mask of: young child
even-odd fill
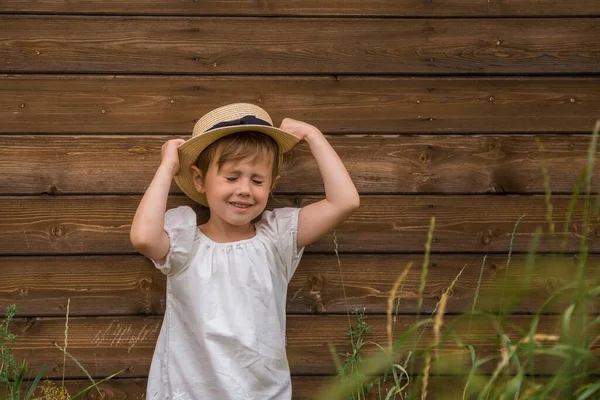
[[[272,126],[271,118],[262,108],[249,104],[231,104],[209,112],[196,123],[191,140],[170,139],[161,148],[161,163],[136,212],[131,229],[131,241],[138,251],[151,259],[167,277],[166,310],[149,374],[146,400],[246,399],[291,399],[291,383],[285,344],[287,286],[300,260],[304,247],[316,241],[350,216],[359,207],[359,195],[342,162],[319,130],[306,123],[286,118],[279,129]],[[282,154],[302,140],[307,142],[316,161],[325,186],[326,199],[300,208],[286,208],[264,211],[270,194],[279,178]],[[197,227],[195,212],[190,207],[182,206],[165,212],[169,189],[173,177],[187,196],[210,209],[209,221]]]

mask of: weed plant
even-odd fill
[[[527,301],[534,274],[546,273],[549,277],[561,267],[564,277],[565,262],[555,262],[548,256],[536,263],[542,228],[538,227],[531,241],[525,263],[523,276],[519,280],[507,278],[514,241],[519,224],[527,215],[522,216],[514,223],[501,291],[486,293],[482,278],[487,255],[483,257],[479,278],[472,302],[462,314],[445,321],[445,310],[450,292],[464,270],[458,274],[443,293],[432,315],[420,317],[435,219],[431,219],[420,278],[417,319],[413,325],[393,339],[393,328],[396,318],[391,318],[394,301],[399,304],[402,294],[401,286],[411,265],[405,267],[389,294],[387,312],[387,347],[368,339],[371,330],[364,310],[353,310],[357,324],[348,328],[351,350],[342,364],[335,349],[330,347],[337,369],[337,378],[320,393],[318,398],[327,400],[400,399],[503,399],[573,399],[580,400],[600,398],[600,360],[598,356],[600,337],[600,318],[597,307],[600,299],[600,281],[597,270],[588,267],[590,221],[600,219],[600,188],[592,202],[592,176],[600,127],[600,119],[595,125],[588,150],[587,163],[575,185],[565,219],[561,249],[556,252],[556,256],[564,255],[572,218],[583,191],[583,222],[576,268],[569,278],[557,284],[537,312],[529,316],[526,324],[511,324],[511,310],[520,302]],[[545,196],[547,231],[552,235],[556,234],[547,164],[543,161],[542,168]],[[560,306],[559,327],[550,333],[540,326],[544,314],[555,311]],[[492,337],[475,337],[471,327],[483,323],[491,325],[495,333]],[[491,343],[497,348],[495,352],[480,353],[476,343]],[[434,376],[441,382],[455,388],[433,387],[431,381]],[[420,343],[425,330],[431,331],[429,343]],[[467,329],[459,329],[465,319]],[[543,146],[537,143],[543,155]]]
[[[43,366],[31,382],[26,379],[28,364],[24,360],[19,366],[11,352],[17,336],[9,330],[9,325],[17,311],[16,306],[12,305],[7,308],[5,320],[0,324],[0,399],[7,400],[76,400],[95,388],[102,399],[104,397],[97,387],[124,371],[120,371],[102,380],[95,382],[90,375],[80,363],[67,351],[70,299],[68,300],[64,336],[64,347],[55,345],[63,355],[63,365],[62,382],[58,386],[54,381],[46,380],[41,386],[40,382],[47,367]],[[91,385],[76,394],[71,396],[64,384],[65,368],[67,356],[90,378]],[[38,397],[33,397],[39,388]]]

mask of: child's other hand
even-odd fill
[[[164,165],[172,171],[173,176],[178,173],[180,166],[178,152],[178,147],[186,141],[183,139],[171,139],[163,144],[161,150],[161,165]]]
[[[314,126],[307,123],[289,118],[284,118],[281,124],[280,129],[292,134],[299,138],[300,140],[304,140],[311,135],[322,134],[319,129]]]

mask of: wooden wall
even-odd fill
[[[365,307],[377,341],[385,342],[385,309],[393,282],[408,261],[416,263],[404,286],[396,332],[401,332],[415,320],[420,270],[431,215],[437,217],[423,311],[431,312],[442,293],[463,266],[467,266],[451,295],[447,312],[457,314],[471,306],[484,255],[483,286],[498,293],[506,279],[522,280],[525,255],[537,226],[542,227],[541,252],[558,251],[563,236],[549,233],[544,195],[543,160],[549,173],[555,229],[562,233],[571,191],[585,163],[590,131],[600,114],[600,3],[596,0],[553,1],[549,0],[244,0],[24,1],[0,1],[0,307],[15,303],[19,307],[17,356],[27,358],[33,371],[46,362],[51,379],[62,376],[62,356],[54,343],[62,345],[68,298],[70,302],[68,350],[98,379],[125,368],[122,377],[102,386],[109,399],[141,398],[164,308],[165,278],[131,247],[128,237],[131,220],[141,196],[160,161],[160,145],[171,137],[188,137],[196,119],[214,107],[231,102],[252,102],[267,109],[277,123],[287,116],[311,122],[322,129],[341,156],[362,195],[361,209],[336,232],[349,307]],[[296,399],[308,399],[325,377],[335,373],[328,341],[342,353],[348,351],[347,320],[333,238],[331,234],[309,248],[289,287],[288,349]],[[566,255],[541,257],[538,263],[557,267],[534,274],[528,299],[515,307],[514,327],[525,326],[557,282],[563,282],[573,271],[583,227],[582,208],[577,208],[568,229]],[[307,204],[321,197],[324,189],[306,144],[294,149],[273,206]],[[70,361],[65,370],[72,391],[88,383],[82,371]],[[472,328],[473,342],[483,353],[496,347],[476,335],[495,332],[489,325]],[[600,255],[600,224],[595,220],[590,227],[589,248]],[[558,305],[541,320],[544,332],[556,331]],[[504,267],[514,224],[524,213],[516,235],[510,269]],[[173,185],[169,206],[192,203]],[[590,257],[590,273],[600,273],[600,257]],[[539,364],[539,374],[552,372],[556,364]],[[592,185],[598,189],[600,168],[596,167]],[[433,383],[448,385],[441,376]],[[421,347],[431,334],[427,329]]]

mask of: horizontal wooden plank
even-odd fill
[[[4,29],[0,51],[0,72],[67,73],[71,72],[106,73],[229,74],[434,74],[531,74],[600,73],[600,18],[547,19],[450,19],[424,20],[420,19],[278,18],[211,18],[163,17],[159,18],[95,16],[91,17],[0,15],[0,24]]]
[[[35,75],[0,75],[0,133],[103,133],[161,133],[190,135],[195,120],[219,105],[241,101],[259,104],[269,111],[276,125],[286,116],[313,123],[326,133],[472,133],[592,132],[600,105],[600,78],[448,78],[274,77],[202,77],[162,76],[158,77],[69,75],[65,76]]]
[[[68,339],[68,350],[87,370],[94,377],[104,377],[124,369],[123,377],[146,377],[161,324],[161,317],[90,317],[86,318],[69,318]],[[333,345],[342,358],[350,349],[350,342],[347,336],[348,320],[347,316],[289,316],[287,320],[287,353],[292,375],[311,375],[334,374],[335,370],[329,345]],[[18,336],[13,349],[18,359],[26,357],[31,368],[35,371],[44,364],[48,365],[47,376],[53,378],[62,376],[63,369],[61,352],[54,345],[64,345],[65,318],[38,318],[34,319],[16,320],[12,329]],[[456,363],[453,368],[453,374],[470,365],[470,356],[464,347],[467,343],[474,347],[479,358],[490,356],[500,357],[499,346],[495,343],[498,332],[490,319],[445,316],[445,324],[453,324],[452,332],[464,343],[459,346],[451,338],[440,351],[442,358],[451,357]],[[431,325],[421,333],[413,334],[404,345],[404,356],[414,347],[417,353],[413,354],[416,363],[412,372],[420,372],[423,359],[418,353],[431,346],[433,335]],[[505,332],[513,342],[523,339],[532,321],[532,316],[511,316]],[[371,316],[366,319],[373,330],[364,339],[385,345],[387,341],[385,316]],[[536,332],[541,334],[560,335],[560,316],[546,316],[540,320]],[[541,358],[535,364],[537,374],[553,373],[561,364],[561,359]],[[405,316],[398,319],[394,325],[394,337],[398,337],[415,323],[415,316]],[[67,362],[65,369],[65,378],[85,378],[84,373],[72,362]],[[481,373],[493,371],[495,364],[488,363],[481,367]],[[364,349],[366,354],[374,352],[375,346],[367,343]],[[597,340],[592,349],[596,357],[600,352],[600,344]]]
[[[579,135],[520,135],[490,136],[330,136],[329,141],[342,159],[360,193],[380,194],[401,193],[544,193],[543,164],[545,160],[552,193],[571,193],[578,178],[587,163],[589,136]],[[0,166],[4,172],[0,177],[0,194],[9,195],[53,193],[51,194],[139,194],[145,191],[160,161],[160,151],[162,144],[173,136],[0,136]],[[307,145],[303,143],[290,152],[282,172],[282,178],[276,188],[276,193],[324,193],[318,169]],[[600,156],[598,154],[592,182],[594,192],[600,184]],[[171,193],[182,193],[173,183]],[[125,176],[121,171],[132,171]]]
[[[209,15],[284,16],[413,16],[417,17],[424,16],[555,16],[576,15],[585,16],[600,15],[600,6],[596,0],[574,0],[570,2],[557,2],[553,0],[514,0],[510,1],[492,0],[485,2],[477,0],[439,0],[427,2],[419,0],[329,0],[325,2],[316,0],[271,0],[267,2],[257,2],[253,0],[215,0],[208,2],[199,1],[155,0],[134,0],[125,3],[117,0],[66,2],[62,0],[51,0],[28,2],[17,0],[4,0],[0,5],[0,12],[5,13],[115,14],[142,15]]]
[[[2,281],[0,288],[0,316],[10,303],[18,307],[18,316],[64,316],[70,298],[70,316],[156,314],[164,314],[166,278],[142,256],[109,256],[55,257],[1,257]],[[397,296],[400,300],[394,303],[394,312],[417,313],[422,262],[422,255],[341,255],[339,267],[335,255],[306,254],[303,258],[288,288],[287,314],[319,314],[342,313],[360,307],[368,314],[385,313],[394,282],[409,262],[414,264]],[[423,313],[429,313],[433,311],[443,292],[464,267],[464,271],[452,289],[446,308],[448,313],[457,313],[471,310],[480,277],[481,283],[476,309],[495,311],[508,308],[514,313],[535,313],[556,289],[573,282],[577,268],[577,257],[539,255],[529,277],[531,282],[526,294],[522,294],[519,301],[515,303],[515,288],[526,279],[525,256],[514,254],[509,264],[506,255],[489,255],[484,261],[481,255],[441,255],[431,255],[428,270],[427,283],[423,292]],[[594,256],[589,259],[585,275],[590,284],[600,283],[600,257]],[[565,302],[557,301],[541,312],[563,312]],[[596,309],[600,310],[599,298]]]
[[[467,376],[434,376],[429,376],[427,399],[438,399],[454,400],[462,397],[466,385],[467,387],[466,398],[482,390],[476,382],[483,382],[477,378],[489,380],[491,376],[477,376],[472,379],[467,386]],[[117,400],[144,399],[147,379],[143,378],[115,378],[98,386],[104,400]],[[335,378],[327,376],[292,376],[292,400],[323,400],[322,392],[336,382]],[[72,395],[86,388],[91,384],[90,380],[79,379],[81,380],[68,380],[64,381],[64,388]],[[527,376],[525,385],[543,384],[549,378]],[[378,389],[376,386],[367,398],[369,400],[380,400]],[[96,400],[100,394],[94,390],[81,398],[89,400]],[[422,377],[417,376],[412,378],[413,388],[417,388]],[[62,380],[50,380],[57,388],[63,385]],[[382,393],[386,393],[384,387],[381,387]],[[0,392],[3,387],[0,383]],[[393,378],[389,377],[387,383]],[[29,384],[24,387],[29,388]]]
[[[524,215],[515,238],[513,250],[517,252],[527,251],[537,227],[543,230],[538,251],[561,251],[562,234],[550,234],[546,221],[547,212],[543,196],[362,196],[360,209],[336,231],[340,252],[423,252],[431,217],[436,217],[436,227],[431,248],[433,252],[507,252],[515,222]],[[119,254],[133,252],[128,231],[141,196],[69,196],[13,197],[0,197],[0,255],[72,254],[101,253]],[[578,252],[583,228],[582,202],[580,201],[570,221],[566,251]],[[557,232],[563,232],[570,198],[566,196],[552,196],[553,220]],[[308,196],[276,196],[268,207],[304,206],[320,199]],[[588,245],[591,252],[600,251],[600,221],[594,220],[589,225]],[[325,237],[308,248],[309,252],[332,252],[335,248],[332,234]],[[169,206],[194,205],[187,197],[176,195],[170,197]],[[207,219],[207,208],[198,208],[199,224]]]

